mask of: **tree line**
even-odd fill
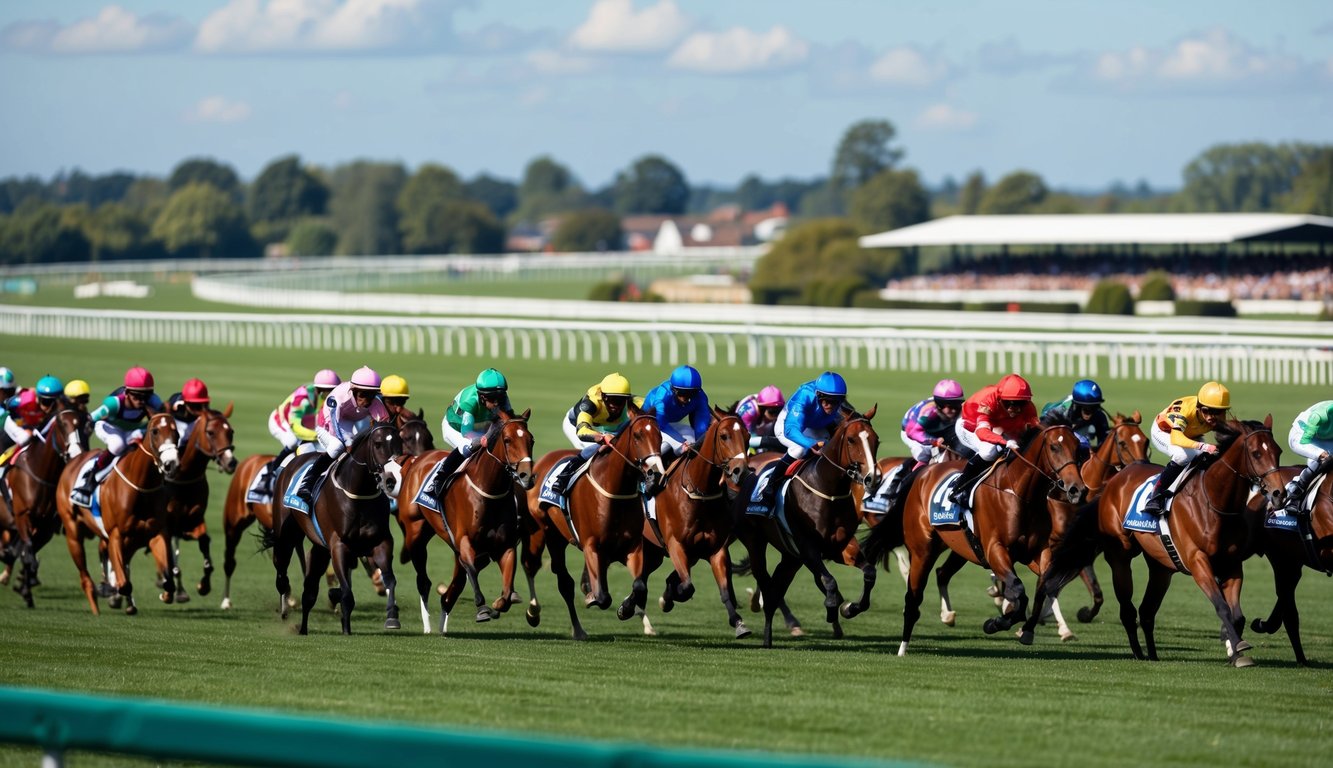
[[[412,171],[402,164],[362,160],[327,168],[305,164],[295,155],[276,158],[247,184],[226,162],[203,157],[185,159],[165,178],[119,172],[96,176],[75,170],[44,181],[35,177],[0,179],[0,264],[179,257],[251,257],[278,243],[295,255],[500,253],[510,232],[536,231],[547,220],[558,220],[549,242],[558,252],[622,248],[624,215],[702,213],[728,203],[753,211],[783,203],[796,220],[816,221],[838,247],[815,261],[832,269],[823,279],[846,272],[871,281],[905,267],[894,254],[853,254],[844,240],[953,213],[1024,213],[1202,211],[1287,211],[1333,214],[1333,147],[1297,143],[1216,145],[1185,167],[1183,188],[1171,194],[1117,183],[1102,194],[1084,195],[1050,190],[1040,175],[1019,169],[990,184],[979,171],[929,190],[916,170],[905,167],[893,124],[886,120],[865,120],[849,126],[835,150],[828,175],[810,180],[743,178],[735,187],[692,186],[677,165],[657,154],[638,158],[601,189],[588,189],[567,166],[546,155],[530,161],[518,183],[484,174],[466,180],[448,166],[428,162]],[[761,264],[756,274],[760,289],[803,283],[814,273],[805,262],[775,271]]]

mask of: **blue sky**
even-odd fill
[[[661,154],[680,166],[692,183],[734,184],[747,174],[809,178],[827,173],[836,144],[848,125],[863,119],[889,119],[897,126],[906,162],[931,182],[981,169],[993,180],[1014,169],[1034,170],[1055,186],[1097,189],[1116,179],[1175,188],[1185,164],[1210,144],[1253,140],[1333,142],[1333,4],[1309,1],[1158,0],[900,3],[887,0],[210,0],[183,3],[167,0],[5,0],[0,12],[0,175],[50,175],[62,169],[166,174],[185,157],[210,156],[231,164],[248,180],[273,158],[295,152],[308,162],[331,165],[360,158],[446,164],[467,177],[483,172],[517,180],[530,159],[548,153],[593,188],[647,153]]]

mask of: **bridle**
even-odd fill
[[[696,458],[709,466],[710,470],[719,470],[719,485],[731,482],[736,485],[749,469],[745,461],[745,449],[724,461],[717,461],[709,458],[700,451],[697,445],[691,445],[689,449],[690,460]],[[698,501],[706,501],[719,498],[726,492],[720,489],[717,493],[708,494],[697,488],[690,487],[688,474],[682,473],[681,487],[689,498]],[[724,422],[741,422],[734,414],[719,419],[715,419],[712,429],[714,433],[710,443],[714,457],[721,453],[720,443]],[[739,468],[733,473],[729,467],[739,459]]]
[[[849,478],[854,482],[865,485],[870,482],[870,475],[877,467],[872,461],[870,469],[864,474],[859,472],[860,462],[855,459],[850,460],[845,467],[829,456],[827,449],[819,452],[819,461],[828,462],[842,474]],[[840,444],[840,452],[844,453],[848,452],[847,445],[851,439],[845,435],[853,425],[863,422],[869,425],[869,419],[859,416],[854,418],[850,418],[841,425],[835,436],[841,435]]]
[[[1266,500],[1271,492],[1262,489],[1264,482],[1270,475],[1280,472],[1280,466],[1275,462],[1274,467],[1260,474],[1247,474],[1240,471],[1228,461],[1225,454],[1219,453],[1216,463],[1226,467],[1237,477],[1243,480],[1249,480],[1254,485],[1259,487]],[[1214,504],[1206,482],[1202,484],[1203,497],[1210,510],[1219,515],[1237,514],[1230,513]],[[1240,439],[1243,452],[1250,438],[1267,434],[1272,439],[1271,429],[1256,429],[1243,435]],[[1246,462],[1252,466],[1252,461],[1247,458]],[[1206,469],[1204,475],[1206,479]]]
[[[1074,497],[1070,494],[1074,489],[1060,477],[1060,473],[1067,467],[1073,465],[1077,469],[1076,457],[1072,456],[1064,463],[1052,469],[1049,474],[1038,465],[1027,458],[1022,450],[1012,451],[1011,455],[1031,467],[1040,476],[1073,501]],[[1048,442],[1047,435],[1050,431],[1061,430],[1068,431],[1072,437],[1074,432],[1069,427],[1061,425],[1044,428],[1032,441],[1041,441],[1043,445]]]
[[[486,456],[499,463],[515,485],[521,485],[523,476],[518,467],[525,462],[531,462],[531,456],[526,456],[515,462],[510,460],[508,449],[508,441],[502,439],[502,435],[509,425],[513,424],[524,428],[528,423],[527,419],[520,417],[514,417],[499,423],[495,433],[497,439],[488,443],[488,449],[481,452]],[[500,443],[502,456],[495,455],[496,443]]]

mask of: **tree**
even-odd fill
[[[445,253],[451,250],[452,240],[449,234],[440,230],[442,208],[451,201],[461,201],[463,197],[463,186],[456,173],[445,166],[427,163],[421,166],[408,180],[397,197],[395,205],[399,215],[399,229],[404,250],[410,253]]]
[[[483,204],[468,200],[450,200],[444,204],[436,214],[439,220],[438,228],[449,234],[446,252],[465,254],[491,254],[500,253],[504,250],[505,228],[489,208]]]
[[[337,243],[337,234],[329,224],[317,219],[303,219],[292,226],[286,241],[288,252],[291,256],[328,256],[334,253]]]
[[[623,236],[619,217],[611,211],[598,208],[573,212],[563,216],[552,237],[552,246],[556,251],[567,252],[584,252],[614,250],[620,250],[622,246]]]
[[[121,200],[137,178],[131,174],[120,172],[99,176],[92,176],[76,170],[66,177],[58,177],[52,182],[60,191],[60,200],[67,203],[83,203],[94,209],[106,203]]]
[[[97,208],[84,220],[83,231],[91,246],[91,260],[96,261],[108,258],[127,258],[146,246],[149,230],[149,222],[142,214],[124,203],[108,203]]]
[[[77,261],[87,261],[91,252],[91,247],[80,225],[86,209],[63,208],[52,203],[29,198],[11,214],[0,218],[0,261],[7,263],[43,263]]]
[[[486,174],[481,174],[465,184],[463,191],[466,198],[486,205],[498,219],[502,220],[518,206],[518,186],[512,182],[496,178]]]
[[[407,182],[408,174],[401,164],[359,161],[335,168],[330,177],[331,192],[329,206],[332,225],[337,233],[337,253],[347,255],[391,254],[400,252],[398,198]]]
[[[254,250],[254,244],[249,235],[242,210],[226,193],[204,183],[191,183],[174,193],[153,223],[150,235],[162,242],[167,251],[177,254],[205,257],[218,256],[230,257],[249,256]]]
[[[684,175],[677,167],[661,156],[649,155],[638,159],[628,171],[621,172],[617,177],[613,187],[614,208],[617,212],[623,214],[637,213],[648,214],[679,214],[685,211],[690,195],[690,189]]]
[[[1029,213],[1047,197],[1048,189],[1039,175],[1025,171],[1015,171],[1002,178],[984,194],[978,211],[983,214],[1014,214]]]
[[[904,155],[904,151],[890,146],[896,135],[896,130],[890,121],[884,120],[864,120],[849,127],[839,144],[834,157],[829,182],[837,190],[848,191],[859,187],[881,172],[892,168]]]
[[[518,191],[518,206],[512,215],[516,221],[535,222],[554,214],[575,210],[584,206],[584,192],[569,170],[549,157],[543,156],[532,161],[527,167]]]
[[[1328,147],[1313,155],[1305,164],[1300,173],[1293,182],[1293,189],[1287,200],[1286,210],[1295,213],[1303,213],[1333,216],[1333,147]]]
[[[884,170],[852,193],[850,211],[852,218],[863,232],[870,233],[893,229],[925,221],[930,218],[930,199],[916,172],[912,170]]]
[[[959,208],[962,214],[973,215],[979,212],[982,200],[986,193],[987,187],[984,174],[978,169],[969,175],[959,193]]]
[[[812,283],[834,281],[844,278],[862,278],[871,284],[878,284],[901,267],[900,256],[892,250],[862,250],[857,243],[858,230],[849,219],[825,218],[806,222],[792,229],[757,261],[750,285],[754,302],[768,304],[798,300]]]
[[[274,225],[266,229],[271,234],[281,236],[287,227],[301,217],[323,215],[326,211],[329,192],[327,185],[313,173],[301,166],[298,155],[290,155],[273,161],[262,170],[251,189],[250,208],[251,221],[257,224],[266,223]]]
[[[239,178],[231,166],[209,158],[198,157],[185,160],[174,168],[167,182],[169,191],[174,192],[192,183],[206,183],[230,195],[237,201],[241,200],[242,188]]]
[[[1184,209],[1197,212],[1259,212],[1276,210],[1284,196],[1291,192],[1295,180],[1305,166],[1323,147],[1309,144],[1285,143],[1274,146],[1258,142],[1252,143],[1213,146],[1189,163],[1184,170],[1185,185],[1180,194]]]

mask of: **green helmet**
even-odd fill
[[[479,393],[488,394],[495,394],[507,391],[507,381],[503,375],[497,370],[493,368],[488,368],[480,373],[476,380],[476,388]]]

